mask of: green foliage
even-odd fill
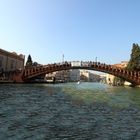
[[[125,81],[123,78],[115,77],[114,80],[114,85],[123,85]]]
[[[33,64],[33,63],[32,59],[30,55],[28,55],[27,62],[26,61],[26,66],[32,66]]]
[[[136,71],[140,70],[140,46],[139,45],[134,43],[132,49],[131,57],[127,67],[128,70],[138,70]]]

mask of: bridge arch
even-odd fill
[[[58,71],[74,69],[81,69],[92,70],[106,73],[122,78],[127,81],[133,84],[134,85],[140,85],[140,72],[136,71],[130,71],[120,68],[116,67],[112,65],[108,65],[104,63],[90,62],[86,63],[82,63],[79,65],[73,65],[69,62],[69,63],[67,62],[63,63],[57,63],[45,65],[35,66],[27,68],[26,67],[22,73],[22,78],[23,82],[30,81],[30,79],[34,78],[38,76],[43,75],[54,72]]]

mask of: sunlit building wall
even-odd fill
[[[106,74],[106,80],[107,84],[114,84],[114,82],[115,76],[110,74]],[[128,62],[129,61],[121,61],[121,63],[115,64],[112,66],[119,68],[117,67],[121,68],[125,68],[127,66]],[[125,82],[124,85],[126,84],[127,85],[131,84],[129,82]]]
[[[16,70],[20,70],[24,68],[24,64],[25,56],[21,54],[19,55],[17,55],[14,51],[13,53],[6,51],[2,49],[0,49],[0,71],[7,72]]]

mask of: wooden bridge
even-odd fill
[[[46,75],[46,74],[58,71],[74,69],[80,69],[93,70],[106,73],[111,74],[118,77],[122,78],[127,81],[133,84],[134,85],[140,85],[140,71],[129,71],[118,67],[112,66],[114,65],[109,65],[102,63],[97,62],[93,62],[81,63],[81,65],[74,66],[70,63],[72,62],[66,62],[64,63],[57,63],[45,65],[35,66],[30,67],[26,68],[23,70],[19,72],[14,72],[13,76],[13,80],[16,82],[30,82],[32,78],[33,79],[34,79],[38,76]]]

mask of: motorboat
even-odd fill
[[[77,84],[80,84],[80,81],[78,81]]]

